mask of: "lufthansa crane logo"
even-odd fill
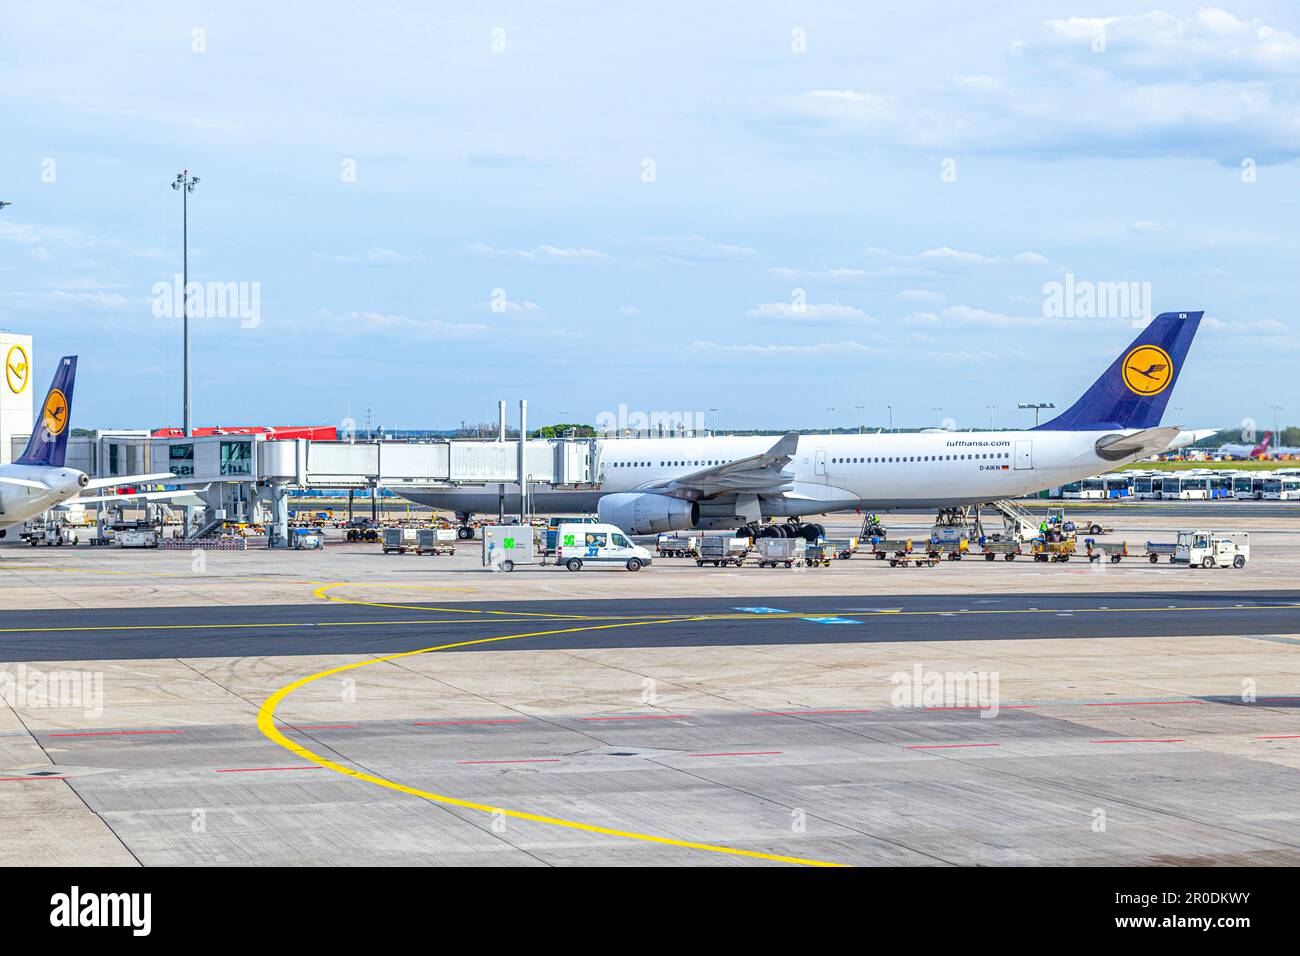
[[[15,394],[20,394],[26,389],[29,379],[30,366],[28,356],[25,350],[21,345],[15,344],[8,351],[5,362],[5,372],[6,382],[11,392]]]
[[[1163,349],[1153,345],[1143,345],[1131,350],[1125,357],[1121,368],[1124,384],[1134,393],[1143,396],[1153,396],[1165,390],[1173,379],[1173,363],[1168,353]]]
[[[46,398],[43,410],[43,423],[51,436],[57,436],[63,432],[67,426],[68,420],[68,405],[66,397],[61,390],[53,388]]]

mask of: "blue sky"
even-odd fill
[[[1131,316],[1064,319],[1043,314],[1047,282],[1149,282],[1154,312],[1205,308],[1208,317],[1170,406],[1185,425],[1233,427],[1243,419],[1298,421],[1300,132],[1300,11],[1287,3],[997,4],[972,16],[970,4],[733,3],[628,5],[600,3],[132,4],[125,14],[98,5],[55,2],[10,8],[0,42],[0,198],[16,203],[0,212],[0,326],[35,334],[40,382],[63,352],[82,355],[75,419],[84,427],[177,424],[180,404],[180,320],[155,314],[154,285],[179,272],[180,198],[167,184],[183,166],[202,178],[191,200],[191,280],[258,285],[257,324],[217,316],[194,320],[195,424],[334,423],[351,414],[399,428],[495,419],[495,400],[529,398],[532,422],[594,419],[602,410],[703,411],[724,428],[883,424],[889,402],[899,425],[988,425],[1027,423],[1017,401],[1071,402],[1134,335]]]

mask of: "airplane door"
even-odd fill
[[[1032,445],[1032,440],[1017,440],[1015,443],[1015,470],[1028,470],[1033,468]]]
[[[825,478],[827,471],[826,467],[827,461],[827,452],[823,449],[818,449],[815,454],[815,475]]]

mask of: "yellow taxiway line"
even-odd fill
[[[467,646],[591,630],[652,625],[673,621],[648,620],[594,625],[499,636],[446,644],[359,661],[327,669],[292,682],[269,696],[259,708],[257,720],[259,730],[269,739],[300,758],[337,773],[394,791],[414,796],[440,804],[606,836],[714,853],[800,865],[829,867],[844,865],[825,861],[773,854],[623,830],[478,803],[411,787],[343,765],[322,756],[287,738],[277,727],[276,708],[293,692],[321,679],[363,667],[407,657]]]

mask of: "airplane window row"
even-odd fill
[[[729,463],[729,460],[688,460],[684,461],[661,461],[657,464],[661,467],[700,466],[715,466]],[[654,462],[613,462],[610,467],[651,467]]]
[[[1010,457],[1010,453],[976,453],[974,454],[922,456],[838,458],[832,459],[832,463],[842,464],[849,463],[877,463],[949,461],[983,459],[1002,459]]]

